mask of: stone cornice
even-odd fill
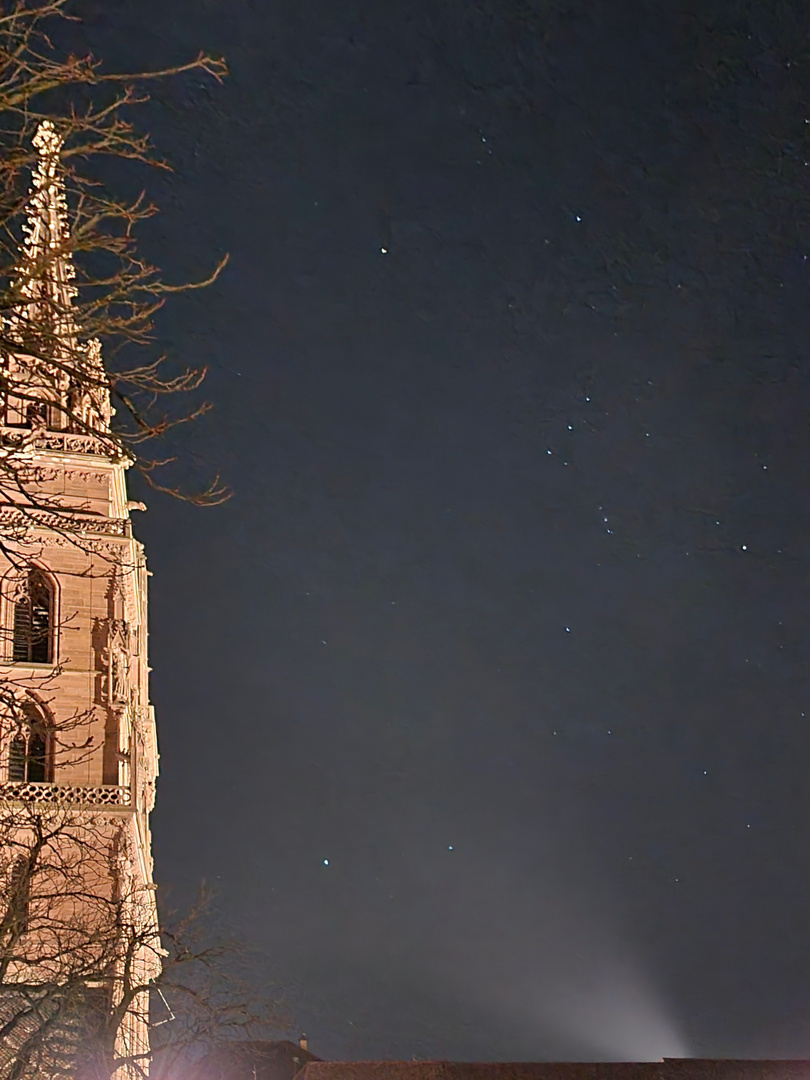
[[[42,450],[69,453],[89,454],[109,460],[113,458],[113,445],[95,436],[43,429],[35,430],[2,426],[0,430],[0,437],[4,443],[13,447],[17,445],[31,451]]]
[[[48,530],[62,535],[97,535],[130,538],[132,534],[132,527],[130,518],[108,518],[85,516],[80,512],[67,508],[63,511],[30,508],[18,509],[7,505],[0,509],[0,530],[5,529],[13,530],[23,528]]]

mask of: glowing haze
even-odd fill
[[[579,1044],[590,1047],[594,1059],[652,1061],[667,1057],[689,1057],[689,1049],[654,989],[643,975],[629,967],[618,966],[598,973],[592,980],[566,984],[564,977],[553,1002],[543,995],[538,1000],[538,1014],[547,1022],[552,1022]]]
[[[665,995],[636,957],[630,932],[619,932],[609,910],[618,906],[594,888],[563,889],[560,873],[548,864],[546,879],[529,878],[495,857],[486,867],[475,861],[458,879],[459,892],[447,900],[440,917],[441,939],[435,942],[435,966],[430,978],[448,998],[455,999],[462,1014],[472,1015],[486,1028],[500,1030],[513,1059],[646,1060],[691,1056],[688,1044],[665,1001]],[[592,896],[595,911],[572,899]]]

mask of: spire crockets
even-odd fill
[[[75,269],[70,252],[67,203],[60,159],[63,140],[50,120],[41,122],[33,139],[39,158],[32,175],[32,189],[26,212],[27,220],[23,227],[24,238],[21,263],[17,268],[19,293],[30,303],[21,306],[28,309],[27,316],[29,320],[45,318],[59,336],[74,338],[77,330],[72,317],[72,304],[77,292],[74,284]]]
[[[109,432],[110,408],[108,381],[101,358],[101,343],[97,338],[82,342],[73,309],[76,271],[72,258],[64,175],[60,159],[63,140],[50,120],[40,122],[33,140],[39,157],[32,175],[32,187],[26,210],[19,264],[15,268],[15,289],[17,296],[13,314],[6,322],[9,337],[19,345],[19,352],[8,358],[8,380],[22,391],[16,404],[12,394],[8,395],[7,422],[14,425],[44,422],[47,427],[92,435]]]

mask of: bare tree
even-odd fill
[[[98,438],[108,453],[129,459],[150,485],[205,505],[222,501],[228,494],[217,478],[198,492],[185,492],[159,478],[169,460],[148,450],[153,440],[208,411],[207,403],[184,404],[205,378],[205,369],[173,366],[165,356],[154,354],[153,317],[169,294],[210,284],[226,263],[223,257],[203,282],[169,284],[138,249],[137,228],[158,209],[144,194],[127,201],[106,189],[92,172],[96,160],[110,158],[166,169],[168,165],[129,120],[134,107],[147,101],[149,82],[196,71],[219,81],[226,73],[224,62],[204,54],[168,69],[128,74],[106,71],[94,56],[59,55],[50,34],[69,14],[69,0],[14,0],[0,8],[0,348],[5,355],[0,377],[4,424],[35,432],[38,424]],[[26,434],[5,435],[0,446],[0,500],[27,503],[42,499],[25,467]],[[102,402],[112,396],[114,420]],[[24,356],[23,379],[14,358]],[[100,360],[102,342],[109,360],[105,367]],[[20,258],[21,228],[25,231],[22,262]]]
[[[78,816],[73,808],[21,805],[5,808],[0,823],[0,875],[5,903],[0,915],[0,1079],[7,1080],[57,1079],[106,1080],[114,1076],[160,1076],[192,1049],[197,1053],[218,1041],[255,1029],[261,1010],[236,976],[238,952],[231,943],[212,940],[206,920],[207,906],[204,899],[186,916],[159,929],[153,903],[144,902],[128,874],[127,832],[115,818],[100,811]],[[151,1018],[152,1038],[146,1041],[140,1034]]]
[[[203,505],[217,504],[229,495],[217,478],[192,493],[163,478],[172,456],[150,449],[166,432],[199,416],[209,407],[195,398],[206,371],[175,365],[155,350],[152,319],[169,294],[213,282],[225,263],[221,259],[204,282],[169,285],[138,249],[137,228],[157,210],[144,194],[128,201],[99,184],[97,163],[109,158],[164,169],[168,167],[130,120],[134,107],[146,101],[151,81],[196,72],[221,80],[225,63],[204,54],[165,70],[124,74],[106,71],[94,57],[65,54],[55,45],[61,21],[70,18],[68,0],[0,0],[0,574],[0,604],[7,620],[0,627],[0,880],[0,1080],[136,1078],[215,1037],[236,1033],[256,1019],[256,1009],[234,980],[233,950],[209,940],[200,906],[174,926],[159,926],[149,866],[136,881],[133,836],[147,834],[152,780],[134,781],[138,756],[152,756],[145,658],[123,613],[114,610],[122,576],[138,579],[145,597],[145,566],[129,527],[121,464],[133,467],[152,487]],[[96,688],[79,707],[62,709],[45,731],[41,718],[64,693],[66,673],[49,645],[56,632],[68,637],[76,613],[61,609],[58,627],[42,555],[61,551],[53,577],[102,578],[112,607],[92,630]],[[98,520],[85,498],[68,494],[43,463],[51,451],[79,453],[118,468],[122,518]],[[102,754],[104,780],[91,789],[59,779]],[[135,695],[130,665],[137,657],[141,682]]]

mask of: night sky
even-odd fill
[[[148,493],[149,511],[135,522],[151,564],[151,664],[163,759],[154,840],[161,895],[186,896],[202,878],[217,886],[222,917],[255,944],[268,994],[282,994],[294,1025],[323,1057],[626,1058],[690,1055],[810,1055],[810,716],[808,600],[810,16],[798,0],[78,0],[85,40],[112,65],[138,69],[186,58],[202,48],[227,56],[233,75],[222,88],[197,77],[162,87],[141,118],[177,171],[148,180],[165,213],[143,232],[146,248],[173,280],[203,275],[226,250],[232,261],[215,288],[175,300],[158,321],[160,340],[178,359],[209,365],[214,414],[181,435],[183,452],[202,476],[220,469],[235,494],[225,506],[204,511]]]

